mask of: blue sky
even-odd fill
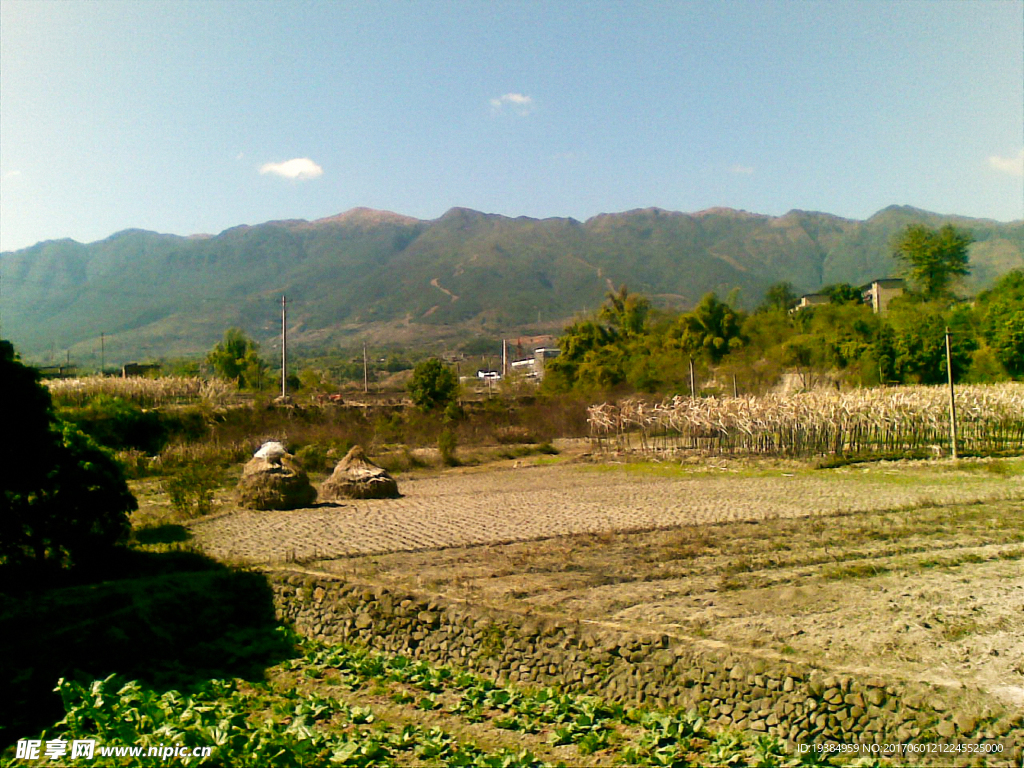
[[[315,219],[362,205],[429,219],[456,205],[512,216],[587,216],[650,206],[690,212],[720,205],[777,215],[797,207],[861,219],[892,203],[1005,221],[1024,218],[1024,6],[1020,0],[824,0],[684,2],[309,2],[1,0],[0,5],[0,249],[9,250],[64,236],[90,243],[129,226],[177,234],[214,233],[238,224],[288,218]]]

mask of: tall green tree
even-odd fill
[[[975,310],[981,335],[1008,373],[1015,377],[1024,376],[1024,270],[1017,269],[1005,274],[993,288],[978,295]]]
[[[717,363],[728,353],[742,344],[741,335],[743,316],[728,304],[719,300],[714,292],[705,295],[697,306],[692,311],[681,316],[669,332],[681,350],[692,356],[703,356],[713,363]]]
[[[767,290],[764,299],[758,308],[757,312],[783,311],[787,311],[795,306],[798,302],[798,298],[795,293],[792,283],[788,282],[778,282],[771,285]]]
[[[639,294],[630,294],[625,285],[621,285],[617,292],[609,291],[606,295],[606,302],[602,307],[599,314],[599,318],[604,321],[616,332],[626,337],[640,335],[645,332],[648,316],[650,312],[650,304],[647,298]]]
[[[606,389],[617,385],[625,380],[626,347],[635,347],[648,336],[649,301],[641,294],[630,294],[624,284],[616,291],[608,292],[605,303],[594,318],[580,320],[567,327],[558,342],[562,354],[547,364],[544,384],[546,389],[558,391],[571,389],[578,384],[591,389]]]
[[[238,328],[231,328],[224,332],[224,338],[208,353],[207,360],[219,377],[237,382],[239,388],[254,388],[261,382],[267,365],[259,356],[259,345]]]
[[[894,240],[892,246],[893,256],[902,264],[911,281],[926,299],[944,298],[950,294],[951,286],[955,279],[969,274],[969,246],[974,240],[972,233],[947,224],[936,230],[921,224],[913,224],[904,229]]]
[[[30,563],[72,566],[90,559],[102,558],[109,547],[126,538],[130,530],[128,515],[138,506],[127,485],[120,466],[112,456],[71,425],[56,418],[48,391],[41,385],[38,371],[21,363],[9,341],[0,341],[0,379],[4,384],[4,397],[0,402],[0,419],[8,431],[0,461],[0,563],[13,566]]]
[[[976,336],[971,327],[967,308],[963,306],[947,311],[942,301],[899,305],[889,313],[887,320],[894,329],[892,340],[896,378],[905,383],[942,384],[947,380],[946,329],[949,328],[953,379],[960,380],[970,367],[973,353],[977,346]]]
[[[433,358],[416,364],[408,388],[412,401],[423,410],[431,410],[443,408],[455,400],[458,393],[458,381],[454,372],[440,360]]]
[[[862,304],[863,302],[861,291],[848,283],[837,283],[823,287],[820,292],[829,297],[831,303],[835,305],[850,304]]]

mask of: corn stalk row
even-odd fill
[[[913,386],[909,387],[868,389],[845,392],[828,391],[758,397],[692,398],[679,396],[656,403],[636,397],[592,406],[587,410],[591,436],[599,447],[610,450],[638,450],[644,454],[698,449],[714,453],[741,453],[801,457],[830,454],[950,450],[949,391],[944,387]],[[962,451],[977,452],[1024,450],[1024,383],[1005,384],[964,386],[957,389],[958,444]]]

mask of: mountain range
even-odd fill
[[[890,206],[864,221],[798,210],[776,217],[723,208],[685,214],[653,208],[599,215],[582,222],[569,218],[512,218],[455,207],[433,221],[362,208],[316,221],[288,220],[231,228],[217,235],[178,236],[131,229],[87,245],[66,238],[0,254],[0,330],[28,359],[62,361],[66,355],[87,365],[99,364],[101,342],[107,363],[207,352],[229,326],[239,326],[262,343],[268,356],[280,329],[281,295],[288,295],[289,342],[311,350],[368,341],[373,345],[447,343],[475,337],[491,338],[560,330],[574,315],[597,308],[608,290],[623,284],[666,308],[689,309],[709,290],[723,298],[738,287],[741,306],[756,307],[770,284],[788,280],[799,294],[841,281],[857,285],[898,272],[888,244],[909,223],[952,224],[972,231],[971,274],[963,289],[973,294],[1013,268],[1024,268],[1024,220],[1009,223],[936,214],[906,206]]]

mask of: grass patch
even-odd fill
[[[640,459],[617,462],[604,462],[583,467],[584,471],[599,472],[622,472],[647,476],[674,478],[719,477],[732,477],[747,478],[789,476],[811,472],[810,468],[802,465],[796,466],[757,466],[753,467],[739,463],[736,467],[726,463],[714,464],[714,458],[708,458],[704,464],[687,464],[676,461],[667,461],[663,462]]]
[[[979,625],[973,620],[969,620],[955,622],[945,625],[941,631],[942,638],[949,641],[956,641],[978,633],[980,629]]]
[[[200,464],[193,464],[183,468],[177,472],[162,479],[161,486],[168,497],[172,507],[179,516],[186,519],[200,517],[211,513],[214,508],[214,491],[220,485],[221,473],[216,467]]]
[[[132,536],[135,542],[141,545],[171,544],[189,541],[192,537],[191,531],[181,525],[167,523],[147,526],[134,530]]]
[[[885,566],[869,563],[847,563],[847,564],[831,566],[823,569],[822,576],[827,580],[834,581],[858,578],[869,578],[885,574],[891,572],[891,569]]]

